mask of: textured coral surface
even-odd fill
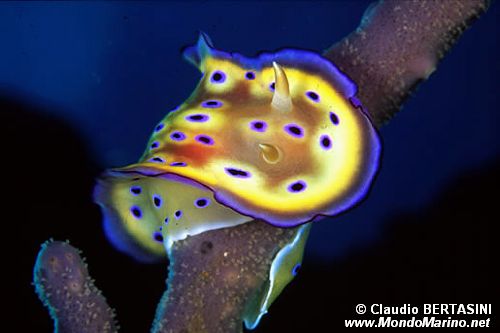
[[[173,261],[170,265],[170,274],[167,281],[168,288],[158,306],[153,332],[169,333],[180,332],[242,332],[242,315],[249,298],[261,289],[268,276],[271,261],[280,248],[296,234],[297,228],[289,229],[276,228],[261,221],[254,221],[235,227],[210,231],[175,243],[172,252]]]
[[[55,324],[56,332],[63,333],[67,332],[78,333],[93,333],[98,332],[107,333],[118,332],[114,319],[114,314],[101,293],[96,287],[88,272],[87,267],[78,250],[67,243],[58,241],[54,242],[49,241],[43,244],[36,261],[34,272],[34,280],[38,295],[50,312]]]
[[[366,12],[358,29],[326,51],[324,55],[335,63],[357,83],[359,88],[358,97],[368,109],[378,124],[386,122],[399,110],[404,101],[419,83],[427,79],[436,68],[439,61],[457,40],[468,26],[488,8],[489,0],[448,0],[444,1],[424,0],[401,1],[397,0],[390,0],[371,5]]]

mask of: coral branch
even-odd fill
[[[388,0],[371,5],[365,13],[359,27],[349,35],[326,51],[324,55],[352,78],[359,88],[358,97],[371,114],[378,126],[389,120],[400,108],[405,100],[418,84],[434,72],[439,61],[457,40],[468,26],[486,10],[489,4],[489,0],[449,0],[445,1],[425,0],[414,0],[410,1]]]
[[[48,309],[54,321],[55,332],[62,333],[109,333],[118,332],[114,319],[114,314],[101,293],[95,286],[89,275],[85,262],[80,256],[79,251],[65,242],[57,242],[47,241],[42,247],[37,258],[34,270],[34,282],[38,295]]]
[[[167,283],[168,288],[159,305],[153,330],[154,333],[195,332],[222,332],[227,333],[242,331],[242,315],[249,299],[263,288],[269,274],[269,268],[275,255],[288,241],[294,237],[298,228],[290,229],[277,228],[261,221],[253,221],[236,227],[210,231],[185,239],[174,244],[171,255],[170,272]]]

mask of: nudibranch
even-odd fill
[[[380,153],[379,137],[367,114],[356,97],[356,85],[330,62],[314,52],[295,49],[283,49],[274,53],[262,53],[254,58],[216,50],[206,35],[202,34],[196,44],[183,50],[185,58],[199,69],[203,75],[196,89],[189,98],[157,124],[145,151],[138,163],[108,171],[100,180],[96,189],[96,201],[103,207],[106,234],[118,248],[142,260],[170,253],[173,242],[205,231],[234,226],[257,218],[278,227],[299,227],[296,239],[278,252],[272,265],[267,286],[246,311],[245,322],[248,328],[255,327],[270,304],[293,277],[300,264],[311,221],[338,214],[355,205],[366,195],[378,168]]]

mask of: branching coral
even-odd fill
[[[49,241],[43,244],[36,261],[34,272],[34,280],[39,297],[50,310],[50,315],[54,320],[56,332],[77,332],[81,333],[88,332],[97,332],[110,333],[117,332],[117,327],[114,318],[114,313],[99,290],[95,286],[88,273],[87,266],[80,256],[79,251],[67,243]]]
[[[441,1],[425,0],[403,1],[391,0],[373,4],[367,9],[359,27],[349,35],[326,51],[323,55],[331,60],[351,77],[357,84],[359,89],[358,96],[369,111],[376,123],[380,125],[388,121],[403,104],[405,100],[420,83],[428,78],[436,69],[439,62],[463,33],[489,6],[489,0],[459,0]]]
[[[167,281],[168,287],[158,307],[153,332],[236,332],[240,332],[245,308],[250,299],[263,288],[269,273],[269,268],[275,255],[296,233],[296,229],[287,229],[275,228],[259,220],[236,227],[210,231],[175,243],[170,257],[175,259],[170,264],[170,275]],[[210,289],[210,296],[206,293]]]
[[[153,326],[153,332],[241,332],[241,324],[248,310],[268,287],[270,266],[277,255],[286,245],[291,243],[300,231],[300,227],[282,229],[257,220],[226,228],[211,230],[174,242],[170,250],[170,272],[167,291],[160,301]],[[357,30],[323,54],[358,84],[358,96],[378,127],[390,119],[417,85],[434,71],[438,62],[470,23],[486,10],[488,1],[456,1],[451,2],[425,1],[386,1],[370,7]],[[63,243],[53,242],[43,246],[35,268],[35,281],[39,295],[49,308],[58,328],[63,332],[113,332],[115,327],[111,311],[88,277],[85,265],[75,249]],[[98,304],[88,308],[85,304]]]

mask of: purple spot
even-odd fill
[[[151,149],[155,149],[159,147],[159,142],[156,141],[151,144]]]
[[[338,125],[339,123],[339,119],[337,115],[335,113],[331,112],[330,113],[330,118],[331,122],[335,125]]]
[[[161,206],[162,202],[161,196],[156,194],[154,195],[153,196],[153,201],[154,205],[158,208]]]
[[[159,163],[165,163],[165,160],[162,158],[157,156],[152,158],[148,161]]]
[[[248,178],[250,177],[250,173],[246,171],[238,169],[232,168],[225,168],[225,171],[230,175],[234,177],[241,178]]]
[[[170,164],[170,166],[177,167],[184,167],[188,165],[184,162],[174,162]]]
[[[295,124],[289,124],[284,127],[284,128],[287,133],[295,137],[300,138],[304,136],[304,132],[302,128],[299,126]]]
[[[275,88],[275,82],[273,82],[269,85],[269,89],[274,92]]]
[[[163,243],[163,237],[161,233],[162,232],[155,231],[153,234],[153,238],[156,242]]]
[[[307,186],[305,182],[303,181],[298,181],[293,183],[288,186],[288,191],[293,192],[295,193],[304,191]]]
[[[181,141],[185,139],[186,137],[187,136],[183,133],[178,131],[176,131],[170,134],[170,138],[175,141]]]
[[[265,132],[267,128],[267,123],[263,121],[252,121],[250,124],[250,128],[255,131],[260,132]]]
[[[142,192],[142,188],[139,186],[133,186],[130,188],[130,192],[134,195],[138,195]]]
[[[292,275],[295,276],[297,275],[301,267],[301,265],[302,264],[298,263],[293,267],[292,271]]]
[[[209,116],[204,114],[196,114],[188,116],[185,119],[192,122],[205,122],[209,120]]]
[[[165,224],[168,224],[169,220],[169,219],[167,216],[164,221]]]
[[[313,101],[317,103],[318,101],[319,103],[320,98],[318,94],[317,93],[312,91],[308,91],[306,94],[307,97]]]
[[[247,72],[246,71],[245,78],[248,80],[254,80],[255,78],[255,73],[251,71]]]
[[[200,198],[196,200],[195,203],[194,203],[197,208],[203,208],[209,205],[210,200],[207,198]]]
[[[223,105],[222,102],[215,100],[207,100],[209,101],[204,101],[201,105],[206,108],[218,108],[222,106]]]
[[[328,150],[330,149],[332,145],[331,144],[331,140],[329,136],[327,135],[322,135],[320,138],[320,143],[322,147],[326,150]]]
[[[141,209],[137,206],[132,206],[130,210],[133,216],[138,219],[142,218],[142,213]]]
[[[164,124],[162,123],[161,123],[157,125],[155,129],[155,132],[158,132],[164,128]]]
[[[178,210],[174,213],[174,214],[176,218],[176,219],[180,219],[180,218],[182,215],[182,211]]]
[[[225,82],[226,78],[226,76],[224,72],[220,71],[215,71],[212,75],[210,80],[212,83],[216,83],[219,84]]]
[[[210,137],[206,135],[197,135],[195,138],[195,140],[203,144],[208,145],[212,145],[214,144],[214,140]]]

